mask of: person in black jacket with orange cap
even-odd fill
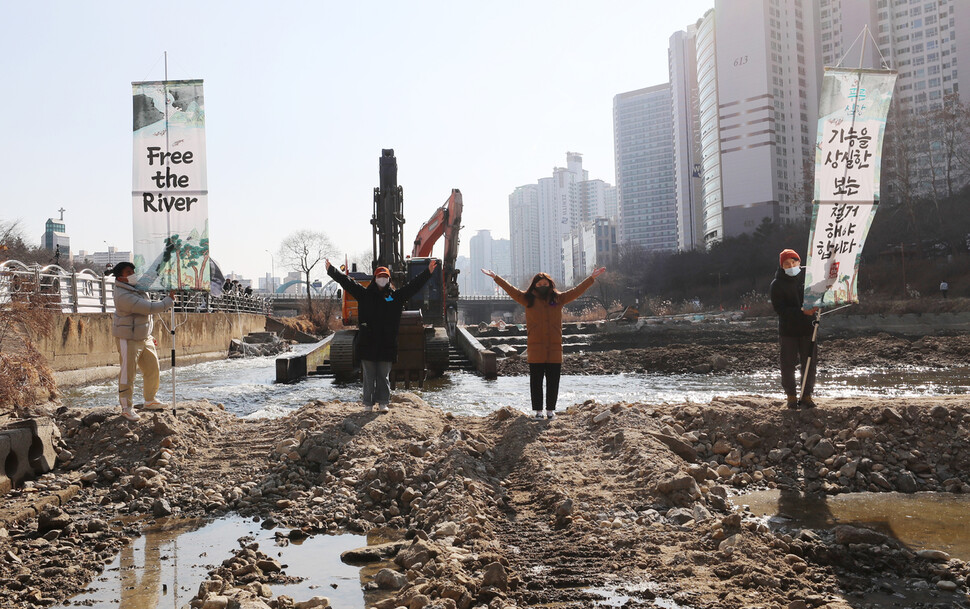
[[[373,281],[366,287],[362,286],[353,279],[342,273],[325,260],[328,275],[357,300],[359,321],[356,347],[360,357],[363,383],[363,404],[369,413],[377,402],[379,412],[388,412],[390,398],[390,387],[389,376],[393,363],[397,360],[398,333],[402,311],[408,299],[415,295],[430,278],[438,262],[432,258],[427,268],[396,291],[390,281],[390,271],[385,267],[378,267],[375,271]]]
[[[779,266],[770,287],[770,294],[772,305],[779,317],[779,330],[780,364],[783,388],[786,394],[788,408],[797,408],[799,403],[798,386],[795,375],[796,365],[800,366],[803,377],[807,360],[811,358],[801,404],[808,409],[816,405],[811,398],[815,383],[817,363],[817,342],[813,352],[813,320],[818,308],[803,309],[804,295],[804,276],[801,272],[799,256],[793,249],[784,249],[779,256]]]

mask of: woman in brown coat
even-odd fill
[[[483,273],[491,277],[514,300],[526,308],[527,352],[530,371],[530,392],[534,419],[541,419],[543,402],[542,389],[543,376],[546,381],[546,418],[554,420],[562,362],[562,307],[579,297],[594,283],[594,279],[606,272],[605,266],[596,270],[580,284],[565,292],[558,292],[551,277],[545,273],[536,274],[527,290],[521,291],[490,270],[481,269]]]

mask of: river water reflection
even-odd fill
[[[956,495],[936,493],[849,493],[830,496],[808,496],[794,492],[783,493],[777,490],[766,490],[745,494],[731,499],[735,505],[747,505],[753,515],[768,517],[771,525],[786,528],[828,529],[840,524],[849,524],[877,530],[898,540],[914,551],[926,549],[942,550],[954,557],[966,561],[970,560],[970,495]]]
[[[275,384],[275,357],[264,357],[207,362],[178,369],[176,397],[185,400],[207,399],[212,402],[225,404],[227,410],[240,416],[259,417],[281,416],[314,399],[356,401],[360,399],[360,383],[337,384],[330,378],[311,377],[296,384]],[[713,397],[749,394],[783,397],[777,373],[746,374],[630,374],[583,376],[564,375],[561,380],[559,404],[560,409],[590,399],[605,403],[621,401],[646,403],[683,402],[708,403]],[[860,369],[820,372],[816,392],[819,397],[873,396],[926,396],[970,393],[970,368],[941,370],[913,369],[892,371]],[[505,405],[525,411],[530,410],[527,377],[503,377],[488,381],[472,373],[450,372],[445,377],[428,381],[423,389],[412,389],[433,406],[462,415],[485,415]],[[116,382],[112,381],[89,386],[67,389],[63,398],[64,404],[82,406],[106,406],[118,403]],[[163,372],[159,399],[171,400],[171,372]],[[140,392],[140,376],[135,396]]]
[[[274,596],[286,595],[299,600],[306,600],[314,596],[326,596],[334,607],[363,609],[384,597],[364,590],[361,585],[370,581],[378,569],[388,565],[376,563],[362,567],[345,564],[339,559],[342,552],[368,545],[367,537],[353,534],[313,536],[300,544],[275,545],[274,531],[263,530],[258,523],[235,515],[213,521],[195,520],[162,520],[144,530],[143,535],[121,550],[119,554],[87,588],[62,606],[83,606],[95,609],[155,609],[159,607],[184,607],[192,599],[208,572],[239,548],[238,538],[244,537],[259,544],[259,550],[281,562],[287,575],[303,579],[297,583],[272,585]]]

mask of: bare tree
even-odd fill
[[[938,172],[945,188],[945,197],[953,197],[954,191],[965,185],[965,167],[959,162],[965,151],[968,128],[966,124],[967,113],[966,108],[954,93],[946,96],[941,107],[930,112],[928,116],[932,140],[930,148],[933,168]]]
[[[311,281],[311,271],[323,260],[334,255],[335,249],[327,235],[321,232],[306,230],[301,230],[293,233],[284,239],[278,252],[278,257],[284,267],[300,272],[305,277],[307,300],[307,312],[312,316]]]

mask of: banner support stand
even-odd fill
[[[812,323],[813,327],[813,331],[810,351],[804,367],[799,402],[800,406],[804,401],[806,396],[805,391],[808,376],[811,369],[817,344],[817,338],[821,315],[820,311],[816,311]]]

